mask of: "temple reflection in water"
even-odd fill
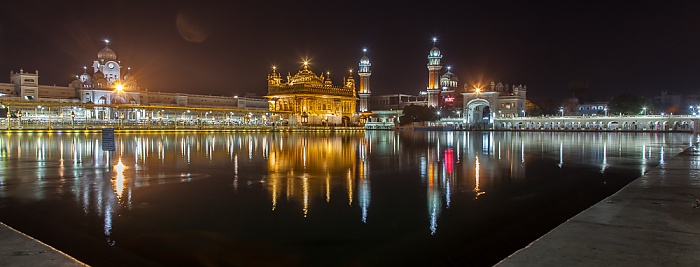
[[[230,186],[230,195],[262,189],[267,192],[269,207],[274,213],[282,209],[294,209],[297,214],[304,217],[317,216],[318,208],[333,202],[342,202],[364,224],[372,224],[373,206],[388,200],[384,196],[404,189],[404,183],[419,182],[424,188],[424,196],[414,196],[425,199],[425,229],[434,234],[438,232],[441,214],[453,207],[457,200],[475,202],[504,186],[526,178],[526,165],[530,159],[553,159],[559,168],[579,164],[598,166],[602,174],[613,163],[634,158],[642,162],[642,175],[648,163],[662,163],[671,151],[665,151],[668,134],[519,132],[375,132],[362,133],[221,133],[121,134],[117,135],[117,151],[110,154],[101,150],[101,136],[97,134],[8,134],[0,138],[0,183],[0,197],[33,200],[44,200],[71,196],[85,215],[97,215],[104,220],[104,233],[110,243],[115,213],[120,210],[130,211],[139,205],[148,205],[136,197],[135,191],[174,184],[193,183],[210,179],[225,179]],[[390,188],[373,186],[379,181],[392,183]],[[415,176],[408,175],[414,168],[417,172]]]

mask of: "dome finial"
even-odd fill
[[[109,42],[111,42],[107,39],[104,40],[105,44],[105,45],[109,45]]]
[[[433,37],[432,39],[433,45],[436,45],[437,39],[437,37]]]

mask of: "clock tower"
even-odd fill
[[[120,63],[117,59],[116,53],[109,47],[109,40],[105,40],[105,47],[98,52],[97,60],[94,61],[93,66],[93,71],[96,75],[98,72],[103,74],[109,85],[113,85],[115,81],[121,80],[121,76],[120,71],[121,68]]]
[[[430,51],[428,57],[428,62],[427,67],[429,71],[429,77],[427,91],[428,98],[427,101],[428,106],[432,106],[436,108],[436,109],[440,108],[439,104],[440,90],[440,71],[442,67],[440,60],[441,60],[442,56],[439,49],[436,47],[436,43],[437,39],[433,37],[433,47]]]

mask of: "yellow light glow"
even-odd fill
[[[121,199],[125,186],[125,179],[124,172],[126,168],[124,164],[122,163],[121,159],[119,159],[118,164],[114,166],[114,171],[116,174],[116,178],[112,181],[115,192],[116,193],[118,198]]]
[[[120,92],[123,91],[123,85],[121,84],[117,84],[115,88],[116,90]]]

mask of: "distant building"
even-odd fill
[[[428,54],[428,85],[426,90],[416,95],[402,94],[396,94],[373,96],[367,96],[369,109],[375,117],[390,116],[395,117],[396,113],[388,113],[383,111],[402,110],[406,106],[413,104],[419,105],[432,106],[439,110],[442,118],[448,120],[453,124],[457,123],[461,126],[474,125],[480,125],[484,127],[492,123],[494,118],[499,117],[507,118],[525,116],[526,106],[527,85],[513,85],[512,87],[507,84],[491,82],[490,87],[465,84],[460,91],[459,78],[452,72],[452,67],[447,67],[445,72],[441,73],[443,67],[441,61],[443,56],[436,44],[437,40],[433,39],[433,45]]]
[[[126,68],[126,73],[121,72],[124,65],[118,58],[116,52],[109,47],[109,42],[105,40],[105,47],[99,51],[92,65],[92,73],[88,73],[87,67],[83,67],[82,74],[76,75],[75,79],[66,86],[44,85],[39,85],[39,72],[29,73],[22,69],[18,72],[10,72],[10,83],[0,83],[1,101],[26,101],[86,104],[96,104],[94,108],[84,109],[81,118],[104,119],[116,118],[121,115],[117,110],[99,105],[126,104],[143,106],[202,107],[236,108],[251,110],[267,110],[268,106],[267,100],[261,97],[218,96],[165,92],[154,92],[140,89],[135,77],[130,72],[130,68]],[[139,119],[150,115],[144,110],[133,109],[124,114],[124,119]]]
[[[309,69],[308,62],[304,62],[303,67],[294,76],[288,75],[284,82],[274,66],[268,77],[268,93],[266,97],[269,101],[269,110],[275,112],[283,112],[291,114],[289,123],[294,124],[298,123],[312,125],[346,125],[357,121],[356,112],[357,95],[355,89],[355,82],[351,71],[349,75],[341,86],[333,85],[329,72],[326,76],[322,74],[318,76]]]
[[[427,105],[427,96],[425,95],[394,94],[383,95],[373,96],[369,98],[369,106],[373,111],[382,110],[403,110],[407,106],[412,104],[415,105]]]
[[[506,118],[521,117],[526,115],[526,101],[527,86],[519,85],[510,87],[506,84],[500,82],[497,84],[492,81],[489,87],[483,87],[475,86],[472,88],[464,88],[468,91],[462,94],[464,103],[463,108],[466,119],[465,120],[468,125],[483,125],[491,123],[494,117],[501,118]]]
[[[662,90],[661,95],[653,97],[653,103],[657,110],[666,114],[700,114],[700,95],[696,94],[688,94],[684,95],[680,94],[669,94],[667,90]]]
[[[600,116],[607,115],[608,109],[608,102],[585,102],[587,103],[582,103],[577,105],[576,110],[576,114],[574,115],[585,116]]]

